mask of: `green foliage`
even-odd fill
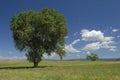
[[[51,53],[52,52],[58,52],[58,54],[62,59],[62,57],[65,53],[64,48],[64,38],[67,34],[68,30],[66,26],[66,20],[64,16],[53,9],[43,8],[42,11],[37,12],[30,10],[31,11],[22,12],[17,15],[15,15],[12,17],[11,24],[11,29],[13,32],[13,36],[16,48],[21,51],[29,52],[26,55],[29,61],[33,62],[37,65],[41,60],[42,56],[44,53],[48,53],[49,56]]]
[[[98,55],[94,53],[90,53],[92,54],[87,55],[87,60],[90,60],[95,61],[99,59]]]

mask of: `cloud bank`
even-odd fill
[[[101,49],[101,48],[110,50],[111,51],[116,51],[116,46],[114,46],[112,45],[116,42],[113,41],[114,37],[110,36],[104,36],[104,33],[100,31],[94,30],[88,31],[90,30],[84,29],[82,31],[81,29],[81,34],[83,42],[84,41],[91,41],[91,43],[86,44],[82,50],[85,51],[89,52],[87,51],[91,52],[89,51],[95,51]]]
[[[82,40],[87,41],[110,41],[114,39],[114,37],[105,37],[103,32],[94,30],[90,31],[86,29],[85,29],[81,30],[81,32]]]

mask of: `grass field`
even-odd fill
[[[43,61],[39,64],[39,68],[32,68],[32,65],[34,64],[27,62],[29,61],[0,61],[0,80],[120,80],[120,61],[98,61],[94,62],[88,61]]]

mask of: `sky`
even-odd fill
[[[0,28],[1,26],[0,33],[0,59],[26,59],[25,54],[25,52],[20,52],[17,50],[16,49],[14,45],[14,41],[12,36],[12,32],[10,29],[10,25],[11,17],[15,14],[19,14],[20,12],[30,10],[39,11],[43,8],[45,7],[52,8],[56,9],[57,11],[65,16],[66,20],[67,20],[66,25],[69,30],[69,32],[67,36],[65,38],[65,44],[66,56],[62,59],[85,59],[87,54],[94,53],[96,53],[99,57],[100,58],[120,58],[120,4],[120,0],[1,0],[0,3]],[[53,52],[51,56],[47,56],[45,53],[43,56],[43,58],[48,59],[58,59],[58,55],[57,55],[54,53]]]

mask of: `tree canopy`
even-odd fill
[[[90,53],[92,54],[88,54],[86,58],[88,59],[86,60],[90,60],[95,61],[99,59],[98,55],[94,53]]]
[[[30,11],[21,12],[17,15],[15,15],[12,17],[11,24],[11,29],[13,33],[13,38],[15,43],[15,47],[20,51],[24,51],[28,53],[26,55],[28,60],[34,63],[34,67],[37,67],[39,62],[40,62],[42,57],[44,53],[47,53],[49,56],[52,52],[56,52],[61,58],[62,60],[62,56],[65,55],[64,47],[65,47],[64,43],[65,43],[64,37],[67,35],[68,31],[67,27],[66,26],[66,21],[65,17],[54,9],[43,8],[41,11],[36,11],[28,10]]]

